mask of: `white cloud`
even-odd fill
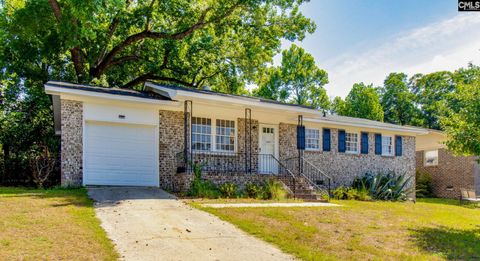
[[[459,14],[452,18],[402,33],[388,40],[381,44],[361,53],[348,53],[327,61],[321,65],[329,74],[330,83],[326,86],[329,96],[346,96],[354,83],[359,82],[372,83],[376,85],[381,85],[386,76],[391,72],[405,72],[410,76],[416,73],[427,73],[442,70],[452,70],[466,66],[469,62],[480,63],[480,16],[476,14]]]

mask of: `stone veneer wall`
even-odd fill
[[[159,110],[159,173],[160,187],[168,190],[177,191],[179,187],[182,187],[185,181],[181,179],[183,177],[177,177],[176,168],[177,167],[176,160],[176,155],[184,150],[184,112],[180,111],[169,111]]]
[[[347,154],[338,152],[338,129],[331,128],[331,151],[326,152],[320,151],[304,151],[304,157],[328,175],[332,177],[333,186],[350,185],[356,176],[361,176],[368,172],[375,173],[381,171],[395,171],[395,173],[403,173],[414,176],[415,174],[415,137],[403,136],[402,141],[403,150],[402,156],[387,156],[375,155],[374,150],[375,143],[374,138],[375,133],[369,133],[369,154]],[[290,124],[280,123],[279,130],[279,135],[280,158],[284,159],[298,156],[298,151],[296,148],[296,125]],[[413,180],[410,185],[413,186],[414,182]]]
[[[82,172],[83,174],[82,165],[83,145],[82,141],[83,131],[83,106],[82,102],[61,99],[60,104],[61,102],[61,128],[62,132],[61,137],[61,186],[81,186],[83,181]]]
[[[432,177],[433,194],[438,197],[449,198],[459,198],[461,194],[460,190],[461,188],[470,189],[475,189],[475,182],[474,177],[476,165],[475,157],[471,156],[467,157],[463,156],[457,156],[445,149],[438,149],[438,166],[424,166],[424,151],[417,151],[416,164],[417,170],[421,172],[428,172]]]
[[[189,187],[194,176],[183,173],[176,173],[176,167],[175,154],[183,150],[184,139],[183,116],[183,112],[160,111],[160,133],[159,137],[160,143],[160,187],[177,192],[186,191]],[[264,182],[268,176],[242,173],[211,173],[203,172],[202,177],[209,180],[218,185],[228,182],[236,183],[240,188],[244,187],[247,182]],[[245,118],[237,118],[237,152],[239,153],[240,161],[243,162],[244,158],[243,154],[245,150],[244,144],[245,136]],[[252,153],[258,153],[259,124],[257,120],[252,120]],[[258,164],[258,158],[252,154],[252,168],[255,169]]]

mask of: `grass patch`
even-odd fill
[[[37,189],[0,187],[0,236],[0,260],[116,260],[118,256],[114,249],[113,245],[106,235],[94,213],[93,203],[87,196],[86,188],[70,189],[53,189],[45,190]]]
[[[343,207],[273,208],[205,208],[195,202],[192,205],[211,213],[249,233],[276,245],[285,251],[305,260],[420,260],[480,260],[480,207],[459,205],[459,201],[438,199],[420,199],[416,204],[405,202],[371,202],[349,201],[332,201]]]

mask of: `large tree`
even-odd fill
[[[363,83],[357,83],[353,85],[351,90],[345,99],[343,111],[339,111],[340,116],[341,115],[369,119],[379,121],[383,121],[384,114],[380,100],[376,90],[372,85],[366,85]]]
[[[408,85],[407,75],[403,73],[390,73],[384,81],[384,87],[379,88],[381,104],[384,111],[384,121],[391,123],[404,125],[407,124],[411,124],[413,118],[414,118],[416,110],[414,103],[415,96],[410,92]]]
[[[312,55],[308,53],[302,48],[293,44],[290,48],[282,52],[282,61],[280,66],[267,68],[260,76],[258,82],[259,88],[254,91],[255,95],[267,98],[281,101],[285,101],[301,105],[305,105],[328,110],[330,106],[330,102],[323,86],[328,83],[328,76],[325,70],[318,68]]]
[[[314,32],[315,24],[299,12],[298,7],[303,1],[280,0],[265,1],[257,0],[243,0],[227,1],[213,0],[135,1],[131,0],[121,1],[32,0],[20,1],[7,0],[3,12],[5,31],[8,36],[7,49],[12,52],[18,51],[20,45],[35,57],[27,60],[43,65],[41,59],[50,52],[59,58],[54,62],[63,67],[61,73],[50,78],[64,78],[82,83],[97,82],[101,81],[112,85],[131,88],[140,84],[147,80],[153,80],[179,84],[196,88],[207,85],[229,92],[236,92],[242,89],[244,82],[252,78],[258,68],[263,67],[279,51],[281,39],[294,40],[302,40],[306,32]],[[20,59],[24,54],[18,53]]]
[[[15,175],[26,170],[15,170],[14,166],[23,166],[26,155],[32,148],[48,145],[51,151],[58,151],[58,138],[54,137],[51,103],[43,91],[43,84],[49,80],[57,80],[141,89],[141,83],[147,80],[178,84],[193,88],[209,85],[218,90],[231,93],[243,93],[245,84],[253,80],[258,70],[263,70],[281,50],[281,40],[302,40],[305,35],[314,31],[315,24],[297,9],[305,1],[279,0],[236,0],[232,1],[208,0],[135,1],[131,0],[80,1],[76,0],[5,0],[0,3],[0,146],[4,156],[8,170]]]

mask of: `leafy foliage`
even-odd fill
[[[417,112],[414,103],[415,96],[409,91],[407,75],[403,73],[390,73],[384,81],[384,86],[380,90],[381,104],[384,111],[384,121],[386,122],[404,125],[411,123]]]
[[[218,187],[215,184],[208,180],[203,180],[202,177],[202,173],[203,165],[200,163],[193,163],[194,180],[192,182],[189,190],[186,195],[193,197],[208,198],[218,198],[220,194]]]
[[[254,183],[247,183],[245,186],[244,193],[247,197],[252,198],[260,198],[262,193],[262,187]]]
[[[268,200],[266,199],[280,200],[285,199],[287,196],[287,192],[284,187],[282,183],[274,179],[270,179],[263,185],[262,190],[262,198]]]
[[[282,62],[280,67],[272,67],[265,69],[258,79],[259,88],[254,91],[254,95],[266,98],[281,101],[285,101],[301,105],[305,105],[328,110],[330,106],[329,99],[323,86],[328,83],[328,76],[326,72],[316,66],[314,58],[302,48],[292,44],[291,48],[282,52]]]
[[[416,197],[419,198],[429,198],[433,197],[433,192],[432,179],[431,175],[427,172],[422,172],[417,170],[416,173]]]
[[[366,85],[363,83],[353,84],[353,87],[347,96],[344,102],[339,98],[335,98],[334,102],[335,106],[335,111],[340,115],[348,116],[353,117],[363,118],[380,121],[383,121],[384,114],[380,100],[375,88],[371,85]]]
[[[220,191],[222,197],[230,198],[234,198],[237,194],[237,186],[236,184],[227,182],[227,183],[222,184],[219,188],[219,192]]]

